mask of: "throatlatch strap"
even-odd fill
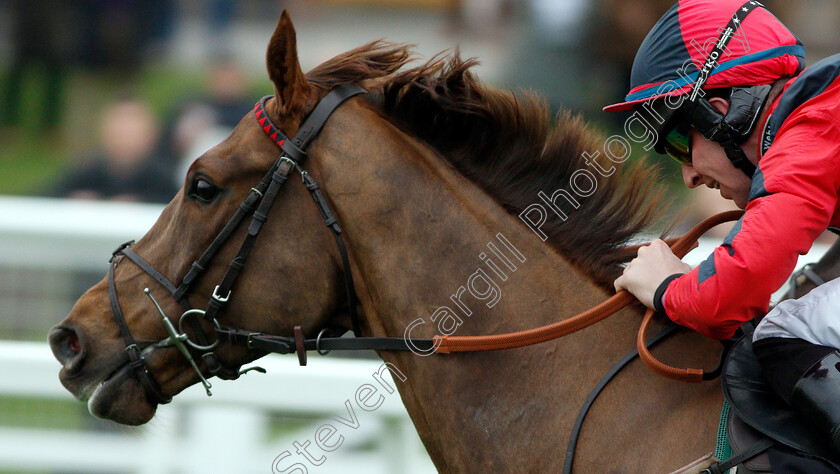
[[[235,258],[230,262],[228,270],[209,301],[204,317],[209,321],[213,321],[229,300],[233,286],[251,251],[258,235],[282,186],[287,180],[289,174],[295,169],[295,164],[307,156],[303,151],[321,130],[329,117],[339,105],[349,98],[367,92],[360,87],[349,83],[333,89],[317,104],[315,108],[303,122],[294,138],[288,139],[271,121],[265,109],[265,103],[270,96],[262,98],[255,107],[255,114],[264,132],[281,148],[282,152],[276,163],[270,176],[270,183],[265,191],[257,209],[253,212],[253,216],[246,235]],[[354,301],[351,301],[351,311],[355,313]],[[351,270],[345,266],[345,274]]]
[[[356,337],[361,337],[361,327],[356,308],[357,301],[349,258],[343,239],[341,235],[342,231],[336,219],[329,208],[319,189],[319,185],[311,177],[306,171],[301,170],[300,172],[305,186],[309,191],[325,222],[325,224],[332,232],[336,241],[340,254],[344,271],[344,276],[345,290],[348,303],[348,309],[352,323],[353,332]]]

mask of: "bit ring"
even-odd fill
[[[184,312],[179,319],[179,331],[186,336],[186,332],[183,327],[185,319],[189,316],[202,316],[205,314],[205,310],[196,309],[191,309]],[[216,348],[219,343],[218,336],[216,336],[216,340],[212,343],[208,345],[200,345],[190,340],[188,336],[187,336],[184,341],[189,346],[199,351],[210,351]],[[219,323],[214,317],[213,323],[217,329],[221,328]]]

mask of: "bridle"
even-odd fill
[[[317,135],[333,112],[348,98],[367,92],[358,86],[348,84],[335,87],[320,101],[301,125],[295,137],[289,138],[272,123],[265,109],[265,103],[271,96],[262,97],[254,107],[255,116],[266,135],[281,149],[281,154],[257,185],[252,188],[235,213],[200,257],[192,263],[178,287],[131,249],[134,241],[123,243],[112,253],[108,274],[108,289],[111,308],[125,344],[130,366],[148,394],[157,403],[164,404],[171,401],[171,397],[163,393],[148,368],[144,356],[156,347],[177,347],[200,378],[208,396],[212,386],[201,372],[191,354],[190,349],[200,352],[210,374],[223,379],[235,379],[249,370],[265,371],[257,366],[242,371],[240,367],[226,367],[220,363],[214,351],[220,341],[244,345],[249,349],[281,353],[297,352],[301,365],[306,365],[306,351],[314,349],[323,354],[333,349],[411,350],[404,338],[362,338],[356,307],[357,300],[348,256],[341,234],[341,229],[323,197],[316,182],[300,165],[307,157],[306,148]],[[336,240],[341,256],[347,302],[355,339],[324,337],[332,328],[323,328],[316,339],[305,339],[300,325],[294,327],[294,337],[271,336],[226,326],[219,323],[218,316],[232,297],[234,284],[243,268],[280,189],[295,169],[299,171],[303,182]],[[166,289],[184,309],[176,330],[147,288],[147,293],[160,314],[169,337],[141,349],[132,335],[119,304],[114,274],[121,257],[126,257]],[[225,274],[210,296],[205,310],[191,308],[186,296],[197,278],[202,275],[216,254],[249,215],[251,219],[245,236],[236,255],[231,261]],[[207,337],[197,318],[205,319],[214,329],[214,337]],[[409,340],[416,347],[430,349],[433,340]],[[189,325],[196,340],[191,340],[185,331],[184,324]]]

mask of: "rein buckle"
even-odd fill
[[[253,338],[254,336],[258,336],[261,334],[259,333],[249,333],[246,338],[246,347],[249,349],[254,349]]]
[[[218,294],[219,290],[219,285],[216,285],[213,292],[211,296],[212,298],[220,303],[227,303],[230,298],[233,290],[229,290],[227,294],[223,298],[222,296]]]
[[[112,263],[116,257],[122,253],[124,249],[125,249],[131,246],[135,243],[135,240],[130,240],[120,245],[113,251],[109,260],[108,263]]]

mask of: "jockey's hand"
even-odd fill
[[[654,294],[659,285],[668,277],[677,273],[688,273],[692,267],[683,262],[674,254],[662,239],[656,239],[646,246],[640,248],[636,257],[627,264],[622,275],[613,283],[617,292],[625,288],[648,308],[653,308],[653,300]]]

